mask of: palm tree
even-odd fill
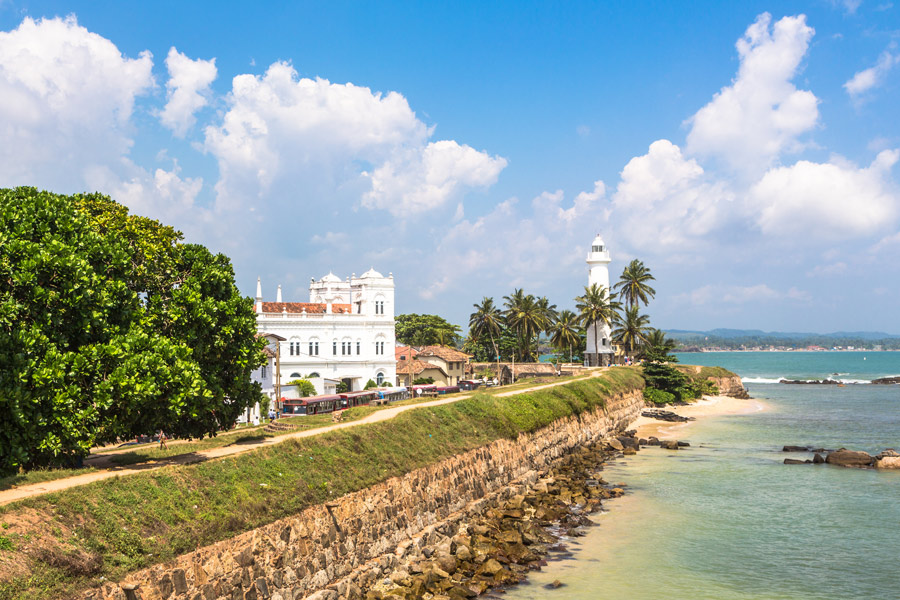
[[[655,297],[655,290],[649,286],[648,282],[656,279],[640,260],[634,259],[625,267],[619,281],[614,287],[626,301],[627,305],[631,307],[641,304],[649,304],[649,299]]]
[[[526,295],[523,290],[516,288],[512,295],[503,297],[505,309],[504,314],[507,326],[516,333],[518,342],[520,359],[524,360],[531,355],[531,340],[536,334],[544,329],[544,314],[534,296],[530,294]]]
[[[469,325],[472,338],[479,342],[485,334],[489,335],[494,352],[493,356],[495,360],[499,353],[496,341],[496,336],[499,336],[502,326],[502,316],[499,310],[494,304],[493,298],[484,297],[480,304],[472,304],[476,311],[470,315]]]
[[[578,344],[580,340],[580,329],[577,315],[569,310],[563,310],[558,315],[552,329],[552,336],[551,340],[554,346],[560,349],[568,349],[569,362],[572,362],[572,346]]]
[[[616,342],[624,345],[629,356],[633,356],[636,348],[645,343],[648,332],[649,316],[639,314],[639,306],[630,306],[624,312],[621,318],[617,319],[616,328],[612,333],[613,337]]]
[[[667,354],[677,346],[676,340],[666,337],[665,332],[659,329],[651,328],[648,332],[642,345],[639,354],[643,355],[647,349],[651,349],[655,348],[661,350],[663,354]]]
[[[575,299],[576,303],[576,308],[579,312],[578,316],[580,324],[587,329],[590,325],[594,328],[595,344],[595,349],[600,346],[599,333],[600,324],[609,326],[615,321],[617,313],[621,308],[621,303],[615,300],[615,294],[610,294],[608,289],[594,283],[585,287],[585,293]]]

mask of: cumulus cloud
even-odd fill
[[[771,16],[764,12],[746,31],[736,45],[740,60],[739,72],[731,85],[725,87],[689,120],[690,129],[687,139],[687,154],[715,158],[734,171],[754,175],[769,166],[783,153],[803,149],[798,136],[814,128],[818,119],[818,100],[810,91],[798,90],[791,82],[798,72],[814,30],[806,24],[805,16],[784,17],[771,26]]]
[[[837,239],[873,234],[891,225],[897,216],[900,202],[890,178],[890,170],[900,157],[899,150],[885,150],[878,154],[869,167],[859,168],[843,162],[818,163],[799,161],[794,165],[770,170],[750,189],[749,198],[759,210],[758,225],[765,234],[794,235],[802,233],[806,238],[825,239]]]
[[[581,192],[568,202],[563,191],[545,192],[537,196],[529,203],[522,203],[514,198],[501,202],[488,213],[476,219],[462,220],[442,234],[433,255],[440,256],[443,264],[452,265],[452,269],[436,272],[431,268],[424,277],[426,284],[419,292],[420,298],[429,299],[459,283],[462,278],[485,277],[491,286],[500,284],[505,288],[526,285],[531,289],[540,288],[549,283],[567,279],[572,270],[583,266],[587,244],[605,224],[606,187],[602,181],[596,181],[592,190]]]
[[[362,203],[364,207],[386,209],[397,217],[420,212],[443,205],[460,187],[487,187],[495,183],[500,172],[508,163],[502,157],[493,157],[451,140],[428,143],[423,150],[417,149],[404,151],[402,157],[390,159],[370,173],[364,171],[363,175],[371,180],[371,190],[364,195]]]
[[[132,145],[130,122],[136,98],[147,92],[154,85],[151,54],[145,51],[136,59],[125,58],[113,43],[79,25],[74,17],[34,20],[26,17],[15,30],[0,33],[0,128],[3,140],[0,150],[0,179],[4,185],[36,184],[63,192],[84,189],[86,172],[99,166],[118,167]]]
[[[381,94],[351,83],[337,84],[324,79],[299,78],[291,64],[275,62],[262,76],[242,75],[235,77],[228,110],[221,124],[207,127],[205,148],[217,158],[221,176],[216,188],[221,207],[268,195],[274,186],[309,186],[321,181],[326,189],[340,189],[367,208],[385,209],[394,214],[410,214],[442,205],[463,189],[492,185],[507,162],[451,140],[429,141],[433,131],[417,118],[402,95],[396,92]]]
[[[693,247],[722,223],[728,211],[728,204],[734,199],[726,184],[707,176],[696,160],[685,158],[679,147],[667,140],[658,140],[650,145],[647,154],[631,159],[624,168],[613,199],[614,210],[613,214],[623,233],[634,245],[649,244],[660,251],[667,248],[682,250]]]
[[[159,115],[160,122],[178,137],[183,137],[196,122],[195,113],[209,103],[210,87],[217,75],[217,71],[214,58],[209,60],[192,60],[172,46],[165,61],[170,77],[166,84],[167,94],[167,103]]]
[[[889,50],[885,50],[880,56],[877,62],[874,66],[858,72],[849,80],[843,86],[852,99],[859,100],[865,93],[882,84],[887,75],[896,64],[900,63],[900,54],[894,54]]]

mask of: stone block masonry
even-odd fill
[[[559,420],[535,432],[520,435],[514,440],[498,440],[482,447],[338,498],[328,504],[310,507],[300,513],[136,573],[119,583],[110,583],[81,595],[86,600],[297,600],[311,596],[328,586],[357,572],[371,572],[392,567],[398,551],[440,523],[484,506],[485,498],[503,496],[514,482],[529,478],[578,446],[623,430],[639,415],[644,404],[641,389],[609,397],[604,408]],[[334,599],[339,593],[329,589],[327,596]],[[338,588],[346,594],[347,586]]]

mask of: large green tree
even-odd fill
[[[411,313],[398,315],[395,320],[395,333],[397,341],[402,344],[414,346],[441,345],[456,346],[459,342],[460,327],[450,323],[441,317],[436,315]]]
[[[637,306],[641,303],[645,304],[649,304],[649,299],[655,297],[655,291],[647,282],[655,280],[649,269],[639,259],[634,259],[624,268],[619,280],[613,287],[626,302],[627,306],[632,307]]]
[[[551,340],[554,346],[561,351],[567,351],[569,362],[572,362],[572,349],[580,345],[581,332],[581,328],[576,314],[569,310],[563,310],[558,314],[555,322],[552,328]]]
[[[484,297],[481,302],[473,305],[475,311],[471,313],[469,321],[470,335],[474,344],[484,346],[489,339],[492,352],[490,360],[496,360],[499,355],[498,339],[503,327],[503,318],[501,312],[494,304],[493,298]]]
[[[522,361],[531,361],[536,359],[535,353],[532,348],[532,343],[539,333],[547,329],[549,304],[546,298],[539,300],[530,294],[525,294],[522,289],[516,288],[511,295],[504,297],[504,317],[507,327],[516,335],[518,342],[518,359]]]
[[[649,317],[646,315],[641,315],[638,306],[628,306],[615,322],[616,327],[612,330],[612,335],[615,342],[624,346],[629,356],[634,356],[635,352],[640,346],[646,342],[649,329]]]
[[[229,259],[197,245],[180,243],[182,234],[155,221],[130,215],[125,207],[100,194],[63,196],[28,188],[0,190],[0,365],[0,420],[0,472],[63,462],[86,454],[92,446],[162,429],[173,436],[201,436],[231,425],[236,417],[259,398],[259,387],[250,380],[250,371],[263,362],[251,300],[239,296]]]
[[[599,343],[600,326],[610,326],[615,322],[618,312],[621,308],[621,303],[616,300],[616,296],[605,287],[594,283],[589,286],[585,286],[583,295],[575,298],[579,322],[586,330],[591,329],[594,335],[595,343]]]

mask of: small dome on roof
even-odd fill
[[[326,283],[340,283],[342,280],[331,272],[325,276],[319,282]]]
[[[361,277],[362,278],[383,278],[382,274],[374,270],[374,268],[370,268],[369,270],[364,273]]]

